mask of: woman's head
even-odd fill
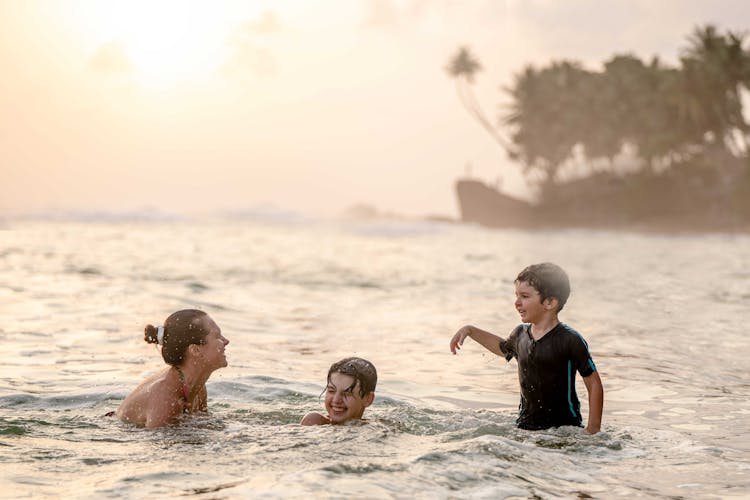
[[[163,337],[159,339],[159,328],[149,324],[145,328],[145,341],[149,343],[160,343],[162,347],[162,357],[168,365],[180,366],[186,358],[189,346],[194,344],[201,345],[206,344],[206,337],[216,328],[215,324],[205,312],[193,309],[186,309],[171,314],[166,320],[163,326]]]

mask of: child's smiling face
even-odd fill
[[[374,393],[370,393],[363,396],[360,393],[360,383],[352,376],[343,374],[338,372],[333,372],[330,376],[328,384],[326,388],[325,405],[331,424],[340,424],[352,419],[358,419],[362,417],[366,407],[372,403],[374,397]]]

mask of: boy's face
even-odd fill
[[[362,417],[366,407],[370,405],[374,398],[374,393],[372,392],[363,396],[360,395],[360,386],[358,380],[355,385],[355,377],[335,372],[330,375],[330,380],[326,388],[325,405],[329,417],[332,424],[340,424],[352,419],[358,419]]]
[[[540,321],[548,311],[556,309],[556,299],[548,298],[542,303],[541,297],[538,291],[527,282],[515,282],[515,296],[516,294],[515,306],[520,315],[522,322],[535,324]]]

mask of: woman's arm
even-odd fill
[[[598,372],[594,371],[591,375],[582,378],[588,391],[589,407],[588,423],[585,429],[589,434],[594,434],[600,431],[602,418],[604,393],[602,383]]]
[[[455,355],[462,345],[466,337],[470,337],[483,346],[492,353],[499,355],[503,355],[500,349],[500,342],[502,339],[498,336],[470,325],[466,325],[457,331],[452,338],[450,342],[450,350]]]

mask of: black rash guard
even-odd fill
[[[582,426],[582,417],[580,411],[580,405],[575,388],[576,370],[583,378],[591,375],[596,369],[589,352],[587,343],[579,333],[563,323],[560,323],[536,342],[530,332],[531,324],[522,324],[515,328],[507,340],[500,340],[500,349],[505,355],[507,362],[516,357],[518,364],[518,373],[521,389],[521,398],[517,423],[518,427],[531,430],[537,430],[566,425]]]

